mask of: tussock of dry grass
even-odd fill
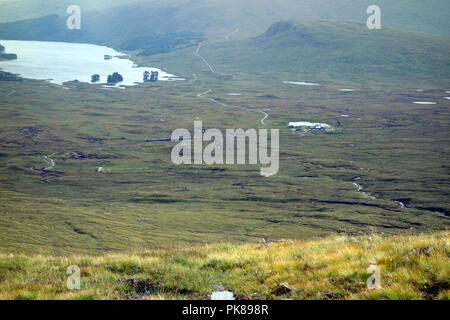
[[[283,241],[266,244],[252,244],[236,245],[224,243],[185,249],[155,250],[129,254],[113,254],[101,256],[75,256],[65,257],[0,255],[0,299],[207,299],[209,294],[219,285],[233,291],[238,298],[248,299],[448,299],[450,294],[449,283],[450,270],[449,231],[423,235],[385,237],[377,235],[354,237],[340,235],[319,240],[299,241]],[[66,287],[66,268],[70,265],[78,265],[81,269],[81,290],[70,291]],[[373,263],[381,268],[381,290],[367,290],[366,281],[369,276],[367,269]]]

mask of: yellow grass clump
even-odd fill
[[[98,256],[76,256],[54,257],[41,255],[29,256],[10,254],[0,254],[0,299],[208,299],[211,293],[219,287],[231,290],[238,299],[448,299],[450,294],[449,283],[450,270],[449,249],[449,231],[443,231],[430,234],[388,237],[377,235],[354,237],[341,235],[318,240],[296,241],[289,240],[263,243],[232,244],[224,243],[181,249],[144,250],[132,253],[117,253]],[[68,277],[67,268],[72,265],[80,267],[81,290],[68,290],[66,283]],[[367,268],[372,265],[379,267],[381,288],[371,290],[367,286],[367,280],[371,275]]]

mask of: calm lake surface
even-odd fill
[[[19,56],[17,60],[5,61],[0,61],[0,70],[20,75],[25,78],[47,80],[56,84],[61,84],[68,81],[77,80],[83,82],[90,82],[92,74],[100,74],[100,83],[106,83],[108,75],[114,72],[119,72],[125,80],[117,85],[129,86],[143,82],[143,71],[158,71],[160,81],[184,80],[153,67],[136,67],[134,63],[130,60],[116,57],[124,54],[107,47],[88,44],[81,44],[54,42],[34,41],[0,40],[0,44],[4,45],[6,53],[15,53]],[[105,54],[114,57],[109,61],[104,59]]]

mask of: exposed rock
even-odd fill
[[[426,299],[432,299],[439,295],[440,292],[442,292],[446,291],[450,289],[450,282],[447,280],[440,280],[436,281],[436,280],[425,284],[420,290]]]
[[[271,293],[277,296],[285,295],[290,294],[293,290],[286,284],[281,284],[279,285],[273,289]]]

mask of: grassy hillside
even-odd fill
[[[202,55],[221,70],[226,70],[230,73],[243,72],[270,79],[329,82],[344,81],[358,83],[378,82],[386,85],[394,83],[434,83],[445,86],[449,86],[450,64],[450,42],[444,37],[388,29],[369,31],[364,24],[348,23],[343,22],[335,23],[322,21],[302,22],[288,20],[275,23],[262,35],[252,39],[206,46],[202,51]]]
[[[78,0],[75,2],[71,0],[0,0],[0,6],[2,9],[0,12],[0,22],[6,22],[36,18],[52,14],[57,14],[63,16],[68,16],[66,13],[67,7],[74,4],[78,5],[84,12],[102,9],[132,2],[129,0],[97,0],[93,1],[87,0]]]
[[[426,235],[386,237],[375,234],[361,237],[335,236],[320,240],[299,241],[281,241],[270,243],[235,245],[225,243],[184,249],[149,250],[126,254],[112,254],[100,256],[74,256],[54,257],[46,255],[27,256],[13,255],[0,255],[0,299],[208,299],[211,292],[220,287],[233,291],[237,299],[450,299],[450,262],[449,231]],[[77,264],[81,270],[81,290],[69,291],[66,286],[66,267]],[[381,289],[369,290],[365,285],[370,274],[366,271],[371,264],[380,267]]]

